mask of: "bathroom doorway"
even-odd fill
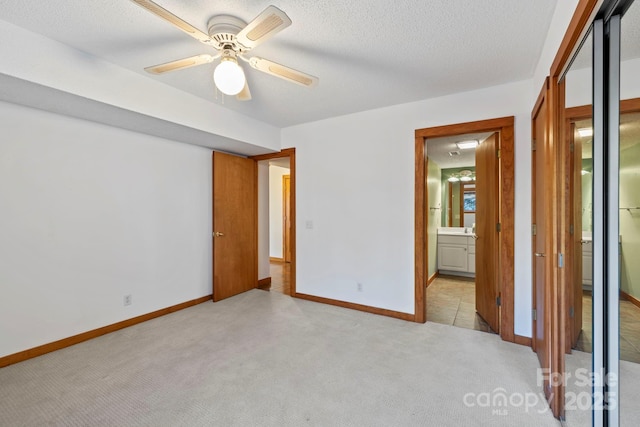
[[[447,299],[436,292],[439,287],[461,295],[457,308],[472,308],[471,314],[465,314],[457,321],[458,325],[483,327],[482,320],[505,340],[528,344],[531,339],[515,336],[513,330],[513,229],[514,207],[513,117],[503,118],[416,130],[416,321],[421,322],[448,317],[451,324],[456,323],[455,315],[451,320],[451,309],[432,306],[429,300]],[[457,165],[458,171],[450,171],[458,180],[442,182],[442,169],[457,169],[437,164],[433,159],[437,157],[436,148],[439,144],[448,160],[460,156],[463,150],[457,144],[469,139],[477,141],[477,147],[471,157],[482,156],[483,160],[472,165]],[[440,273],[444,282],[445,277],[449,286],[437,286]],[[466,286],[474,297],[462,295]],[[447,140],[451,145],[444,149]],[[482,318],[477,320],[476,313]],[[427,283],[432,291],[427,290]],[[448,154],[455,151],[459,154]]]
[[[476,196],[476,185],[481,186],[487,183],[477,182],[476,163],[476,149],[491,136],[494,132],[483,132],[426,139],[428,211],[427,225],[428,233],[427,321],[445,324],[487,332],[495,332],[483,317],[476,309],[476,208],[478,200]]]

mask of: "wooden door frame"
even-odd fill
[[[287,148],[280,151],[281,152],[271,153],[262,155],[252,156],[250,158],[256,161],[269,160],[283,158],[289,158],[290,180],[290,220],[291,224],[290,237],[291,256],[290,269],[290,296],[296,296],[296,173],[295,148]]]
[[[500,335],[503,340],[528,344],[528,338],[515,336],[514,331],[514,189],[515,166],[514,159],[514,116],[434,127],[415,130],[415,227],[414,231],[415,279],[415,307],[414,322],[426,323],[426,289],[428,250],[427,214],[428,216],[426,176],[426,139],[480,132],[500,132],[501,138],[500,170],[501,194],[501,225],[500,242],[501,248],[500,261],[503,266],[499,286],[501,294],[501,308]]]
[[[579,48],[585,35],[595,16],[598,0],[579,0],[571,20],[552,63],[548,79],[549,85],[549,121],[548,125],[550,142],[556,146],[553,151],[555,166],[551,171],[556,182],[554,190],[557,201],[554,213],[556,231],[553,236],[554,250],[552,256],[556,257],[560,253],[566,253],[569,242],[566,237],[568,233],[568,228],[566,206],[568,194],[564,191],[564,180],[556,177],[564,177],[566,172],[564,159],[570,154],[564,144],[555,142],[564,140],[565,89],[564,80],[561,81],[565,68],[569,66],[574,54]],[[558,371],[552,373],[563,375],[565,371],[564,356],[565,323],[566,317],[564,312],[567,306],[566,278],[563,270],[554,262],[552,275],[553,283],[553,291],[550,297],[550,310],[558,328],[551,346],[554,353],[556,367]],[[559,393],[555,393],[552,400],[549,404],[555,417],[564,417],[564,388]]]
[[[562,198],[565,182],[557,177],[563,176],[559,167],[562,163],[558,157],[563,145],[553,134],[554,125],[553,114],[554,97],[563,96],[563,92],[558,91],[558,85],[553,86],[550,79],[546,77],[531,114],[531,134],[532,142],[543,138],[548,148],[544,160],[546,167],[544,171],[545,175],[544,187],[545,219],[544,273],[543,310],[539,309],[537,302],[536,251],[535,237],[532,241],[530,257],[532,261],[532,309],[544,317],[532,321],[532,350],[537,353],[537,321],[542,321],[544,330],[543,338],[548,344],[549,348],[545,351],[546,359],[550,373],[545,377],[543,390],[554,415],[559,418],[563,413],[565,384],[557,381],[551,382],[551,373],[564,372],[564,358],[565,322],[560,305],[567,293],[563,286],[561,269],[556,261],[559,257],[559,249],[563,243],[561,218]],[[532,173],[531,177],[532,187],[532,224],[538,222],[536,211],[536,155],[532,155]],[[545,122],[544,135],[536,135],[535,121],[540,114],[544,115]],[[546,110],[540,111],[544,103]]]

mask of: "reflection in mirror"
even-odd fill
[[[619,336],[620,354],[619,379],[620,395],[620,426],[636,426],[640,417],[640,408],[636,399],[640,394],[640,264],[639,260],[640,246],[640,1],[635,1],[621,19],[621,71],[620,88],[621,92],[619,190],[620,280],[620,318]]]
[[[570,233],[567,249],[567,258],[568,276],[566,293],[567,297],[565,317],[567,324],[565,338],[567,355],[565,359],[566,379],[565,408],[566,426],[583,426],[591,424],[591,415],[590,404],[579,406],[572,402],[572,397],[581,397],[581,401],[591,402],[591,387],[576,379],[577,374],[590,372],[592,368],[591,358],[592,346],[592,222],[593,215],[592,194],[593,183],[592,166],[593,149],[592,106],[592,36],[589,34],[574,59],[564,78],[565,88],[565,130],[567,151],[571,154],[565,161],[567,174],[568,190],[566,207]]]

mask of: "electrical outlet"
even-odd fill
[[[128,306],[132,304],[132,295],[128,294],[130,295],[125,295],[123,301],[124,302],[124,306]]]
[[[358,292],[362,292],[363,290],[363,284],[359,282],[357,284],[357,290]]]

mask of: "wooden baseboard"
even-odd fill
[[[528,347],[532,347],[532,338],[530,338],[518,335],[514,335],[514,343],[521,345],[527,346]]]
[[[280,263],[284,263],[284,258],[270,257],[270,262]]]
[[[310,295],[307,294],[295,293],[293,297],[316,302],[351,309],[384,316],[396,318],[409,321],[414,321],[415,316],[412,314],[405,313],[374,307],[332,299]]]
[[[640,300],[633,296],[621,290],[620,293],[621,299],[626,300],[630,302],[637,307],[640,308]]]
[[[268,278],[259,279],[258,282],[257,288],[263,290],[270,290],[272,281],[272,278],[270,277],[266,277]]]
[[[212,295],[202,297],[149,313],[109,325],[69,337],[16,353],[5,356],[0,358],[0,368],[26,360],[89,340],[137,324],[200,304],[212,299]]]
[[[426,286],[428,287],[439,275],[439,272],[437,271],[428,278]]]

